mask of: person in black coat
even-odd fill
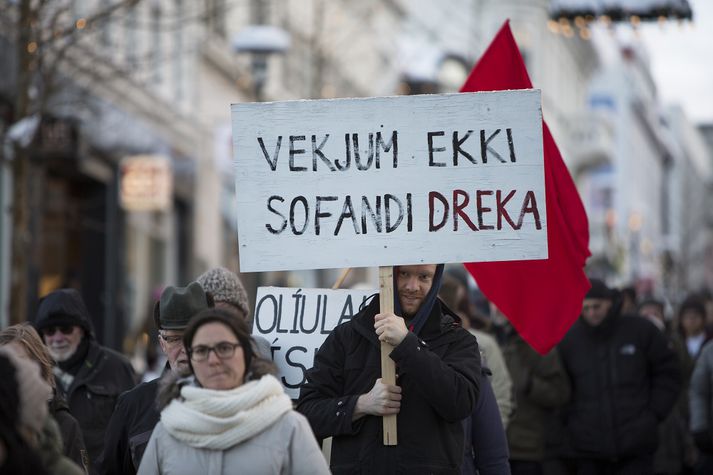
[[[584,299],[581,317],[572,327],[559,346],[561,357],[572,384],[572,399],[566,410],[566,423],[568,450],[572,464],[579,473],[653,473],[653,455],[657,448],[658,424],[666,418],[677,400],[681,386],[680,368],[676,357],[663,334],[648,320],[634,315],[621,316],[618,296],[600,280],[591,280],[592,287]]]
[[[144,383],[120,396],[114,413],[108,425],[104,443],[105,449],[100,461],[100,473],[104,475],[135,475],[154,428],[161,417],[156,403],[160,377]],[[183,333],[191,317],[215,305],[212,298],[198,283],[194,282],[184,288],[176,287],[166,287],[154,307],[154,319],[159,332],[159,343],[168,360],[161,377],[169,372],[182,373],[189,372],[188,357],[182,342]]]
[[[483,367],[478,402],[472,416],[464,421],[465,437],[465,457],[461,471],[462,475],[510,475],[509,451],[506,433],[501,420],[495,395],[489,378],[491,374],[489,368]]]
[[[54,369],[57,391],[67,402],[70,412],[78,421],[83,434],[89,460],[89,471],[92,475],[97,473],[96,463],[103,449],[103,436],[119,395],[136,384],[136,376],[130,363],[126,357],[108,348],[101,346],[95,339],[89,313],[79,292],[74,289],[57,289],[41,299],[34,325],[42,337],[57,365]]]
[[[328,337],[316,355],[313,368],[306,372],[306,383],[302,386],[297,407],[308,419],[318,439],[332,436],[331,470],[335,473],[460,473],[464,450],[464,432],[462,421],[470,416],[478,400],[481,370],[478,346],[476,339],[460,326],[458,317],[436,298],[444,265],[394,266],[395,293],[395,313],[380,313],[378,298],[374,300],[350,321],[338,326]],[[397,385],[387,385],[380,380],[380,340],[395,346],[389,357],[396,363]],[[383,446],[382,415],[397,414],[398,446]]]

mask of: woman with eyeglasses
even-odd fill
[[[159,392],[160,421],[153,431],[137,475],[170,475],[204,473],[217,474],[247,473],[272,474],[328,474],[329,470],[306,419],[292,409],[292,404],[279,382],[271,373],[273,365],[255,355],[246,322],[223,310],[209,309],[193,317],[184,332],[183,343],[188,353],[191,376],[179,379],[173,376],[164,381]]]

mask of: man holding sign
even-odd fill
[[[463,455],[463,420],[471,414],[479,393],[480,358],[476,339],[460,326],[460,319],[437,299],[444,265],[410,265],[395,267],[395,313],[380,313],[378,300],[374,300],[350,321],[335,328],[317,353],[313,368],[307,372],[307,382],[302,388],[297,409],[306,415],[318,439],[334,436],[331,460],[332,473],[459,473]],[[381,378],[379,347],[381,340],[395,346],[389,357],[396,363],[397,385],[383,384]],[[396,446],[382,446],[382,415],[397,414],[399,440]]]

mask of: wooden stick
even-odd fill
[[[394,312],[393,297],[394,293],[393,284],[393,267],[389,266],[381,266],[379,270],[380,300],[380,313]],[[395,362],[388,356],[395,347],[385,342],[381,342],[381,358],[382,382],[385,384],[396,385]],[[383,417],[383,444],[388,446],[391,445],[397,445],[397,414],[389,415]]]
[[[345,268],[337,279],[332,287],[332,289],[338,289],[340,288],[347,277],[351,270],[351,268]]]

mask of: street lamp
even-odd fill
[[[267,59],[270,54],[283,54],[290,48],[290,36],[286,31],[278,27],[270,25],[249,25],[236,34],[232,40],[232,48],[235,53],[248,53],[252,55],[251,70],[255,97],[257,101],[262,101],[263,90],[267,80]]]

